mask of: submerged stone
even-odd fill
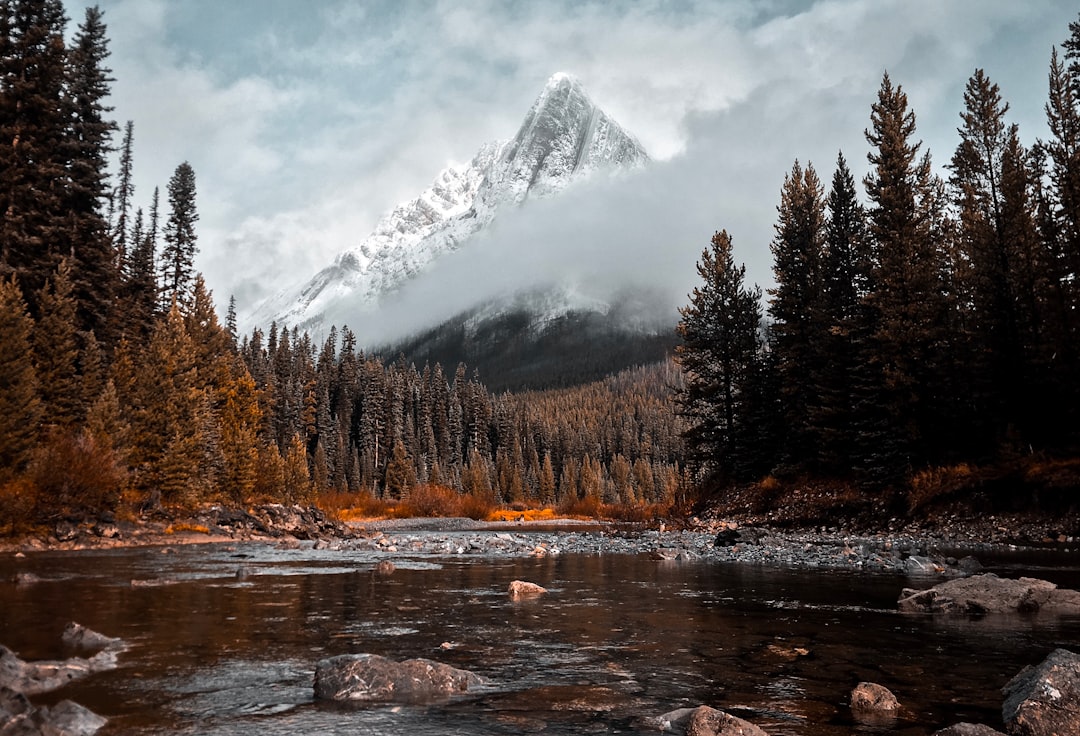
[[[446,698],[483,684],[482,678],[468,671],[423,658],[412,659],[399,662],[374,654],[339,655],[317,663],[314,684],[315,698],[325,700],[354,701],[392,701],[421,702]]]

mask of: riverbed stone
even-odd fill
[[[734,716],[724,711],[703,705],[692,710],[686,721],[685,732],[686,736],[769,736],[761,728],[749,722]]]
[[[1022,577],[1018,579],[1000,578],[991,572],[947,581],[926,590],[904,589],[897,603],[901,611],[979,615],[993,613],[1033,613],[1041,611],[1060,614],[1075,615],[1080,614],[1080,591],[1060,589],[1053,583],[1033,578]]]
[[[92,630],[76,622],[69,622],[62,635],[61,640],[64,645],[76,649],[89,651],[110,650],[119,650],[125,648],[125,644],[122,639],[108,636]]]
[[[69,683],[83,678],[91,674],[116,668],[118,659],[114,650],[104,650],[87,659],[75,657],[66,660],[26,662],[22,660],[12,651],[0,644],[0,687],[6,687],[28,696],[53,691]]]
[[[1007,736],[1001,732],[988,726],[982,724],[962,723],[958,723],[934,732],[933,736]]]
[[[484,680],[471,672],[423,658],[412,659],[399,662],[374,654],[337,655],[317,663],[314,684],[315,698],[325,700],[354,701],[389,701],[422,702],[443,699],[481,685]]]
[[[1004,686],[1003,693],[1006,697],[1002,711],[1007,731],[1015,736],[1060,736],[1080,733],[1080,655],[1061,648],[1055,650],[1041,663],[1034,667],[1026,667]]]
[[[895,695],[887,688],[879,684],[867,682],[860,682],[851,692],[851,709],[857,711],[868,711],[878,713],[895,713],[900,707]]]
[[[508,587],[508,595],[513,600],[518,600],[526,598],[531,598],[541,596],[549,591],[538,584],[520,580],[513,580]]]

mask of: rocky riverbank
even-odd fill
[[[244,510],[213,506],[185,518],[121,521],[111,518],[60,522],[53,529],[0,546],[8,551],[65,550],[219,542],[258,541],[290,545],[312,544],[316,549],[363,550],[394,555],[545,556],[563,554],[647,554],[659,561],[700,559],[767,566],[818,569],[848,569],[882,573],[954,577],[979,572],[979,554],[1038,547],[1080,552],[1080,538],[1053,529],[1012,527],[1022,534],[994,536],[988,528],[1009,529],[992,518],[925,529],[912,524],[873,533],[855,533],[834,527],[795,530],[741,525],[727,520],[693,518],[675,531],[657,523],[649,526],[570,520],[539,522],[482,522],[461,518],[394,519],[347,523],[335,521],[317,508],[272,504]]]

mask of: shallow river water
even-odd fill
[[[0,641],[27,660],[68,657],[59,640],[70,620],[130,642],[118,667],[34,700],[43,704],[68,697],[111,719],[101,734],[514,734],[657,733],[648,719],[677,708],[708,704],[751,720],[772,735],[813,736],[858,733],[921,735],[962,720],[1001,727],[1001,686],[1025,665],[1037,663],[1056,647],[1080,648],[1080,620],[1038,617],[947,618],[899,614],[895,603],[906,578],[851,572],[800,571],[706,561],[656,562],[643,555],[571,554],[542,558],[392,555],[397,570],[387,577],[374,574],[377,553],[279,549],[262,543],[46,553],[0,558]],[[490,685],[479,692],[438,704],[342,706],[312,700],[315,662],[330,655],[370,652],[398,659],[427,657],[480,674]],[[905,709],[896,721],[868,724],[854,721],[846,704],[851,688],[861,680],[877,681],[895,692]],[[1080,555],[1061,553],[1038,559],[1000,558],[992,563],[1002,575],[1034,574],[1074,588],[1080,583]],[[551,591],[537,600],[511,602],[505,591],[514,578],[537,582]],[[10,581],[17,572],[34,572],[43,581],[19,586]]]

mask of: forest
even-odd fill
[[[977,68],[965,86],[957,144],[940,177],[916,136],[916,117],[902,88],[885,73],[864,134],[870,148],[863,200],[841,152],[827,188],[812,165],[796,160],[782,185],[772,249],[775,285],[766,292],[745,283],[745,269],[735,265],[731,234],[718,231],[697,264],[702,281],[681,313],[677,358],[688,376],[678,400],[690,427],[686,433],[688,459],[711,492],[767,478],[769,485],[822,482],[852,488],[866,497],[900,491],[910,510],[942,493],[1004,484],[1016,503],[1037,503],[1037,487],[1049,483],[1059,500],[1071,506],[1080,474],[1076,460],[1080,378],[1080,21],[1070,24],[1063,56],[1052,50],[1045,112],[1050,136],[1026,148],[998,86]]]
[[[553,507],[567,513],[641,519],[690,510],[695,502],[750,484],[835,482],[869,497],[887,490],[932,494],[954,482],[1018,462],[1075,466],[1080,387],[1080,21],[1070,25],[1062,56],[1052,51],[1046,109],[1050,137],[1025,147],[997,86],[979,69],[967,82],[957,146],[941,178],[917,139],[915,118],[902,87],[885,74],[866,129],[870,167],[861,193],[841,153],[827,189],[810,163],[795,162],[782,185],[773,242],[775,285],[766,292],[745,283],[727,231],[717,232],[697,265],[700,282],[681,311],[674,358],[570,388],[493,393],[467,365],[416,364],[366,353],[348,327],[335,328],[321,345],[297,329],[273,324],[239,336],[232,299],[223,320],[194,262],[198,249],[196,173],[185,161],[143,210],[133,188],[135,124],[110,121],[108,43],[103,14],[93,7],[66,42],[67,20],[60,0],[0,0],[0,267],[0,535],[79,516],[168,514],[206,504],[300,503],[364,513],[487,513],[497,508]]]

